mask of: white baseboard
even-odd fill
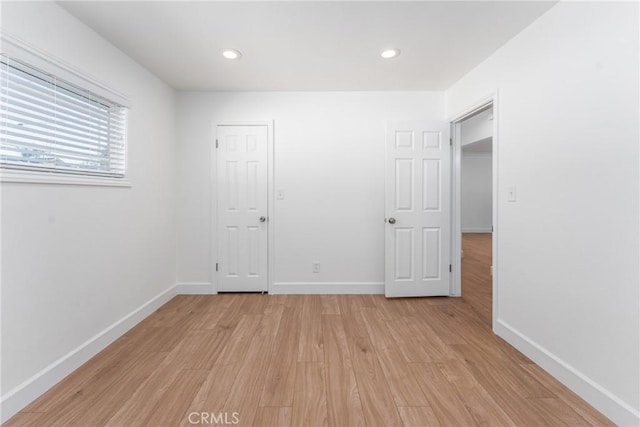
[[[498,319],[494,324],[494,332],[513,346],[598,410],[619,426],[640,426],[640,413],[594,381],[569,364],[559,358],[524,335],[503,321]]]
[[[492,233],[492,228],[493,227],[490,226],[486,227],[463,227],[461,232],[464,233]]]
[[[275,282],[270,292],[272,294],[384,294],[384,283],[380,282]]]
[[[181,283],[176,283],[176,295],[208,295],[215,294],[212,284],[208,282],[185,282]]]
[[[4,394],[0,400],[0,423],[3,423],[44,393],[125,333],[167,302],[176,295],[175,286],[171,287],[164,291],[105,329],[66,355],[57,360],[18,386]]]

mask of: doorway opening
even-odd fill
[[[496,146],[497,126],[495,98],[492,98],[463,113],[452,120],[453,170],[452,230],[453,294],[464,298],[478,313],[484,322],[490,325],[497,316],[497,279],[496,274],[497,248],[495,243],[497,239],[497,165]]]

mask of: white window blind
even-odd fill
[[[2,55],[0,59],[0,79],[1,83],[0,102],[0,164],[1,168],[69,174],[124,178],[126,165],[125,150],[127,108],[26,64]]]

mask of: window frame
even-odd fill
[[[91,92],[98,96],[131,110],[131,105],[128,99],[120,93],[99,82],[95,79],[67,64],[61,60],[3,32],[0,36],[1,53],[9,58],[26,64],[35,68],[54,75],[62,81]],[[124,177],[114,177],[86,174],[79,172],[67,172],[63,170],[40,170],[0,167],[0,182],[50,184],[84,185],[101,186],[131,187],[129,165],[129,158],[128,117],[126,118],[124,136]]]

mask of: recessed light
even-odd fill
[[[222,50],[222,56],[227,59],[231,60],[240,59],[242,56],[241,52],[237,51],[239,50],[228,48],[226,48]]]
[[[391,48],[393,49],[386,49],[381,52],[381,57],[385,59],[391,59],[396,57],[400,54],[400,50],[396,48]]]

